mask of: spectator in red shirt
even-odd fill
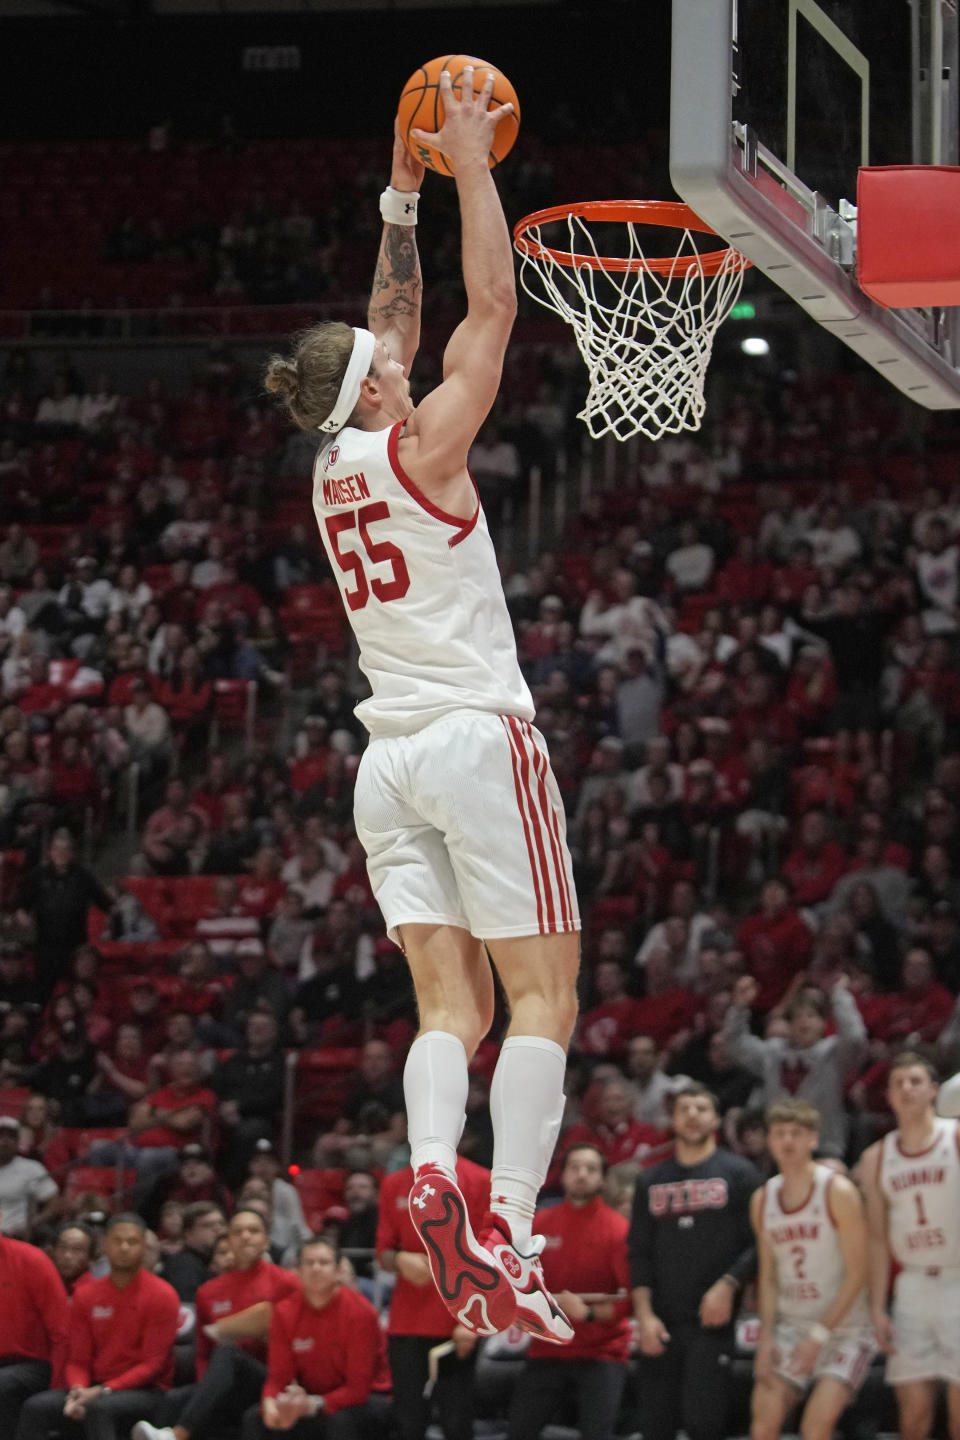
[[[241,1208],[232,1217],[228,1230],[234,1268],[200,1286],[196,1298],[196,1384],[171,1396],[159,1412],[157,1425],[143,1420],[134,1427],[132,1440],[202,1440],[212,1427],[229,1430],[238,1423],[245,1411],[258,1402],[266,1376],[266,1345],[263,1338],[241,1339],[235,1343],[219,1343],[218,1325],[245,1312],[250,1312],[247,1334],[267,1335],[274,1306],[289,1296],[300,1293],[300,1283],[294,1275],[263,1259],[270,1247],[266,1223],[258,1212]]]
[[[369,1397],[379,1378],[383,1384],[382,1349],[378,1312],[368,1299],[340,1284],[338,1273],[340,1256],[337,1247],[327,1238],[311,1238],[301,1247],[298,1271],[303,1290],[278,1303],[271,1320],[267,1379],[263,1389],[262,1414],[256,1405],[244,1415],[241,1440],[265,1440],[279,1428],[305,1440],[358,1440]]]
[[[184,817],[190,814],[195,817],[204,832],[207,828],[207,816],[200,808],[190,804],[188,791],[183,779],[175,778],[168,781],[165,790],[165,804],[152,812],[145,827],[141,843],[144,854],[157,874],[170,874],[181,873],[178,867],[179,851],[179,838],[182,832]]]
[[[781,877],[773,877],[765,883],[761,892],[759,910],[745,919],[739,927],[737,934],[738,947],[743,953],[747,968],[757,984],[756,1008],[766,1011],[781,1000],[794,976],[806,968],[812,951],[812,935],[791,903],[791,891],[788,882]]]
[[[18,1440],[43,1440],[60,1429],[63,1421],[85,1422],[86,1434],[99,1440],[122,1440],[137,1416],[155,1413],[173,1377],[173,1352],[179,1314],[179,1301],[172,1287],[144,1268],[147,1228],[140,1217],[123,1211],[109,1220],[102,1247],[111,1267],[108,1274],[79,1288],[70,1305],[68,1351],[63,1373],[66,1387],[37,1394],[23,1405],[17,1434]]]
[[[631,1087],[623,1079],[611,1079],[603,1086],[597,1106],[596,1124],[582,1123],[571,1127],[560,1139],[547,1184],[552,1187],[558,1183],[567,1152],[575,1145],[590,1144],[600,1152],[608,1165],[632,1164],[638,1168],[660,1161],[664,1144],[669,1148],[670,1138],[664,1132],[634,1119],[632,1113],[635,1098]]]
[[[903,845],[889,838],[883,817],[873,812],[865,812],[860,816],[855,854],[849,865],[851,871],[867,870],[872,871],[883,868],[909,869],[911,865],[910,851]]]
[[[30,1397],[45,1391],[66,1357],[68,1310],[67,1297],[53,1263],[35,1246],[4,1236],[0,1241],[0,1286],[3,1290],[3,1304],[0,1313],[0,1436],[14,1436],[23,1404]]]
[[[254,588],[239,578],[236,563],[233,559],[224,559],[222,563],[222,571],[220,580],[208,588],[201,603],[201,622],[210,604],[221,604],[230,616],[239,613],[245,614],[251,621],[255,619],[262,602],[261,598]]]
[[[533,1234],[546,1237],[542,1258],[545,1280],[574,1326],[574,1338],[562,1349],[533,1337],[528,1346],[526,1364],[513,1393],[509,1424],[511,1440],[536,1440],[561,1404],[565,1420],[572,1409],[582,1440],[608,1440],[612,1436],[625,1380],[631,1337],[627,1243],[628,1221],[600,1199],[606,1166],[601,1152],[590,1144],[580,1144],[567,1148],[561,1177],[564,1199],[560,1205],[537,1212]],[[588,1299],[594,1295],[622,1298]]]
[[[156,1177],[176,1168],[180,1151],[190,1142],[203,1142],[205,1132],[216,1117],[217,1101],[214,1092],[202,1084],[198,1059],[193,1052],[185,1050],[174,1054],[169,1061],[170,1083],[135,1104],[131,1109],[130,1124],[131,1135],[128,1142],[98,1141],[91,1147],[90,1160],[94,1165],[110,1165],[122,1162],[134,1166],[142,1176]]]
[[[597,964],[594,974],[594,985],[598,1003],[582,1015],[579,1026],[578,1047],[581,1052],[588,1055],[622,1057],[629,1037],[641,1028],[637,1012],[639,1003],[627,993],[624,966],[615,960],[606,960]]]
[[[445,1440],[472,1440],[474,1408],[473,1387],[476,1336],[454,1323],[432,1282],[428,1261],[408,1211],[408,1195],[413,1182],[413,1170],[409,1167],[385,1176],[380,1189],[376,1255],[380,1268],[396,1275],[388,1321],[388,1352],[394,1392],[396,1420],[402,1440],[424,1440],[433,1407],[423,1393],[428,1377],[428,1354],[434,1346],[453,1338],[456,1352],[441,1360],[434,1395]],[[471,1225],[479,1232],[490,1198],[490,1172],[459,1155],[456,1162],[457,1182],[466,1200]]]
[[[936,979],[932,956],[925,947],[916,946],[907,951],[901,968],[901,988],[885,998],[885,1015],[874,1027],[874,1034],[897,1048],[935,1043],[949,1020],[954,1008],[955,998],[947,988]]]
[[[677,983],[675,970],[669,951],[655,950],[648,957],[644,969],[646,987],[644,996],[637,1002],[634,1014],[634,1033],[642,1033],[652,1036],[660,1049],[665,1049],[674,1037],[690,1028],[701,1008],[701,1002],[693,991]],[[678,917],[670,917],[665,926],[669,942],[671,927],[683,927],[673,954],[682,953],[686,943],[687,922],[681,922]]]
[[[799,829],[799,843],[787,856],[782,867],[784,874],[791,883],[796,904],[801,907],[817,905],[828,899],[838,881],[847,871],[849,864],[848,858],[839,844],[830,838],[826,816],[822,810],[810,810],[803,816]]]

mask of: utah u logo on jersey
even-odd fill
[[[340,451],[339,445],[334,445],[330,450],[325,460],[324,465],[326,469],[336,464]]]

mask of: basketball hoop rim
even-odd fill
[[[556,250],[527,234],[532,228],[573,217],[597,221],[640,224],[713,235],[717,233],[683,202],[621,200],[588,202],[550,207],[527,215],[516,223],[513,230],[514,246],[523,257],[535,261],[549,259],[567,269],[590,268],[594,270],[619,273],[635,273],[641,270],[668,276],[677,269],[679,257],[610,257]],[[704,275],[714,276],[727,264],[730,253],[739,256],[739,269],[751,268],[751,262],[733,246],[697,254],[698,265]]]

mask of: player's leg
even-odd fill
[[[773,1375],[755,1381],[751,1398],[751,1440],[779,1440],[787,1418],[800,1399],[799,1389],[778,1375]]]
[[[960,1440],[960,1383],[950,1383],[947,1388],[948,1429],[950,1440]]]
[[[424,1165],[440,1165],[452,1179],[455,1173],[456,1149],[463,1128],[468,1086],[468,1064],[492,1022],[494,1005],[493,976],[483,945],[465,930],[445,925],[403,924],[398,931],[413,980],[420,1020],[420,1030],[410,1049],[403,1074],[412,1165],[415,1173]]]
[[[919,1380],[899,1384],[895,1387],[898,1407],[900,1440],[928,1440],[934,1421],[936,1398],[936,1382],[932,1380]]]
[[[534,1335],[562,1344],[572,1339],[573,1329],[545,1285],[540,1258],[544,1240],[531,1234],[539,1192],[544,1184],[563,1117],[566,1049],[576,1016],[575,982],[580,957],[577,933],[493,940],[487,942],[506,992],[511,1013],[510,1031],[501,1048],[491,1087],[490,1102],[494,1147],[491,1186],[491,1224],[485,1238],[490,1249],[511,1276],[518,1296],[516,1324]]]
[[[733,1325],[717,1329],[698,1326],[690,1328],[683,1370],[682,1424],[690,1440],[723,1440],[727,1433],[730,1370],[734,1343]]]
[[[539,1192],[545,1180],[562,1121],[566,1052],[577,1014],[576,980],[579,964],[579,934],[575,933],[488,940],[489,949],[506,992],[512,1021],[493,1076],[490,1099],[494,1138],[491,1210],[509,1221],[514,1240],[521,1244],[529,1240]]]
[[[854,1398],[850,1387],[833,1376],[824,1376],[817,1381],[804,1408],[800,1428],[801,1440],[831,1440],[840,1417]]]
[[[441,832],[421,815],[410,794],[409,759],[420,736],[371,743],[361,760],[355,791],[355,819],[358,836],[366,851],[369,879],[391,937],[403,948],[412,976],[420,1015],[420,1033],[410,1050],[404,1077],[413,1169],[425,1163],[440,1164],[451,1178],[465,1111],[468,1061],[492,1020],[493,990],[489,964],[479,941],[472,937]]]
[[[456,1149],[464,1123],[468,1083],[468,1061],[490,1026],[493,1014],[493,980],[483,944],[458,927],[412,923],[397,927],[414,981],[422,1027],[408,1054],[403,1078],[414,1181],[409,1198],[410,1214],[425,1249],[437,1289],[454,1319],[481,1336],[507,1328],[517,1316],[511,1278],[498,1259],[474,1235],[464,1199],[455,1180]]]

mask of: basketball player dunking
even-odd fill
[[[751,1218],[758,1238],[760,1334],[756,1356],[750,1440],[778,1440],[788,1415],[809,1386],[800,1429],[805,1440],[831,1440],[837,1421],[865,1379],[875,1350],[867,1297],[868,1239],[863,1205],[856,1187],[845,1177],[812,1159],[819,1140],[819,1112],[805,1101],[793,1099],[774,1103],[767,1111],[768,1144],[780,1172],[755,1193],[751,1202]]]
[[[960,1440],[960,1135],[957,1120],[936,1117],[937,1077],[931,1063],[919,1054],[904,1051],[892,1061],[887,1096],[898,1127],[866,1151],[860,1164],[870,1230],[870,1282],[872,1315],[878,1342],[887,1355],[886,1380],[896,1389],[902,1440],[927,1440],[934,1420],[937,1381],[947,1382],[949,1427],[952,1440]],[[896,1278],[892,1318],[886,1312],[891,1254],[902,1267]]]
[[[421,283],[414,228],[421,170],[395,139],[391,185],[380,201],[385,224],[366,330],[326,323],[301,336],[292,357],[269,362],[266,387],[283,393],[293,421],[321,439],[314,469],[313,505],[373,694],[356,708],[372,737],[356,777],[355,818],[373,888],[391,936],[405,951],[417,993],[421,1029],[407,1057],[404,1080],[414,1181],[409,1206],[441,1296],[456,1320],[481,1335],[513,1324],[557,1342],[569,1341],[573,1330],[545,1287],[531,1224],[561,1122],[566,1049],[575,1019],[579,920],[560,797],[518,661],[492,543],[467,467],[467,453],[496,396],[516,306],[512,245],[488,161],[492,135],[507,106],[488,111],[492,76],[475,98],[472,69],[466,69],[459,100],[447,74],[440,80],[446,122],[429,140],[453,162],[460,208],[467,314],[445,347],[442,383],[413,408],[407,377],[419,339]],[[464,1120],[469,1060],[493,1021],[494,989],[488,951],[505,987],[512,1019],[491,1086],[494,1153],[489,1224],[475,1237],[455,1177],[455,1155]]]

